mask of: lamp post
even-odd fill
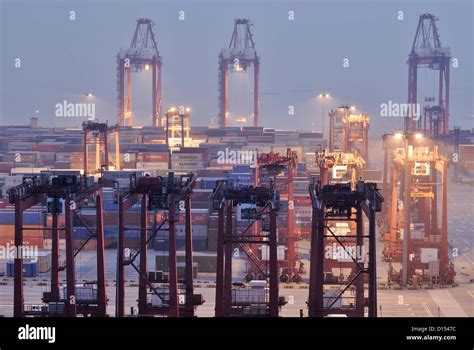
[[[324,121],[325,117],[324,100],[329,99],[330,97],[329,93],[325,92],[326,93],[320,93],[318,96],[318,98],[322,100],[322,130],[321,130],[323,138],[324,138],[324,129],[325,125]]]

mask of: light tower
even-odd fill
[[[175,147],[179,145],[181,147],[186,147],[186,140],[190,140],[190,115],[191,109],[188,107],[180,106],[178,107],[172,107],[166,111],[164,121],[166,133],[166,144],[170,147]]]

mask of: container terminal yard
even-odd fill
[[[449,22],[443,20],[443,13],[418,12],[405,21],[409,35],[399,34],[407,53],[397,66],[385,68],[396,71],[404,85],[402,103],[380,106],[380,116],[365,111],[364,104],[351,96],[334,104],[337,88],[326,92],[316,80],[312,93],[317,105],[305,128],[276,127],[266,115],[264,102],[278,96],[266,96],[261,87],[269,73],[265,68],[269,44],[258,32],[265,23],[234,15],[223,30],[228,41],[211,45],[221,48],[212,53],[215,90],[207,92],[217,98],[210,123],[197,122],[191,96],[172,92],[183,101],[168,98],[165,73],[174,58],[160,47],[161,36],[174,35],[151,13],[120,24],[130,30],[126,41],[120,40],[108,63],[114,65],[116,86],[109,87],[116,96],[115,115],[95,115],[95,85],[81,94],[80,103],[61,102],[54,107],[56,115],[68,116],[68,124],[52,123],[39,111],[22,124],[2,113],[0,122],[0,315],[7,317],[361,317],[474,317],[474,252],[473,243],[474,129],[471,120],[449,113],[457,99],[459,75],[454,74],[458,57],[448,42]],[[245,76],[251,102],[250,113],[238,116],[232,81]],[[402,118],[391,120],[392,129],[379,132],[389,114],[404,113]],[[134,96],[150,96],[146,106],[136,107]],[[34,95],[20,103],[35,106]],[[4,106],[11,97],[2,86]]]

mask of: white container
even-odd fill
[[[255,289],[262,288],[266,288],[267,286],[267,281],[263,280],[253,280],[249,282],[250,288]]]
[[[232,304],[264,304],[266,301],[266,297],[268,288],[237,288],[232,290]],[[264,281],[256,281],[259,282],[266,282]]]
[[[436,248],[421,248],[421,263],[427,263],[438,260],[438,249]]]
[[[97,302],[97,289],[96,289],[91,286],[76,286],[75,289],[75,297],[76,303],[87,303],[85,302],[92,303]],[[67,295],[67,288],[63,286],[62,293],[63,295],[63,299],[67,300],[69,299]]]

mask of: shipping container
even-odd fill
[[[136,154],[136,160],[142,162],[165,162],[167,163],[169,159],[169,153],[167,152],[159,152],[161,153],[155,152],[141,152]],[[130,153],[128,158],[131,160],[135,160],[130,157],[135,156],[135,155]]]
[[[153,250],[158,251],[165,252],[169,250],[169,240],[167,236],[167,231],[166,236],[162,234],[158,237],[156,237],[153,246]],[[197,237],[192,239],[193,249],[194,252],[203,252],[208,250],[207,245],[207,237]],[[186,246],[185,241],[184,234],[183,237],[176,239],[176,249],[180,251],[184,251]]]
[[[209,253],[200,252],[196,253],[193,253],[193,263],[197,263],[198,271],[203,273],[210,272],[216,272],[216,253]],[[168,271],[168,252],[167,251],[163,252],[158,252],[155,258],[157,271]],[[177,263],[184,263],[185,259],[185,251],[177,251]]]
[[[44,241],[44,249],[49,250],[53,249],[52,248],[52,239],[50,238],[45,238]],[[66,240],[64,239],[59,239],[59,249],[61,250],[65,250],[66,248]]]
[[[270,136],[248,136],[247,141],[249,143],[274,143],[274,136],[272,135],[268,135]]]
[[[364,181],[371,182],[379,183],[379,184],[383,182],[382,179],[382,171],[376,170],[363,170],[363,173],[362,178]]]
[[[0,162],[0,172],[5,173],[10,173],[11,170],[13,166],[13,163],[11,162]]]
[[[254,175],[250,173],[234,173],[234,172],[228,174],[228,180],[231,180],[234,184],[249,185],[253,185],[254,183]]]
[[[33,246],[39,248],[43,248],[44,244],[44,238],[43,227],[38,225],[26,225],[25,223],[23,233],[23,246]],[[14,243],[14,224],[0,224],[0,244]]]
[[[203,169],[205,166],[203,161],[195,160],[197,161],[191,160],[172,160],[172,169],[177,170],[184,170],[195,171],[198,169]]]
[[[235,305],[263,304],[269,301],[267,297],[268,293],[268,288],[232,288],[232,304]]]
[[[37,262],[27,261],[23,261],[23,277],[37,277],[38,275],[38,264]],[[9,261],[8,263],[7,261],[7,276],[10,277],[14,277],[14,263],[13,261]]]
[[[93,286],[86,286],[76,285],[75,288],[75,297],[76,303],[81,304],[81,303],[86,304],[90,304],[97,303],[97,289]],[[62,299],[67,300],[69,300],[69,297],[67,295],[67,288],[63,287],[61,290]]]
[[[269,251],[269,246],[267,245],[262,244],[260,247],[261,257],[262,261],[269,261],[270,254]],[[277,248],[277,260],[279,261],[283,261],[285,260],[286,250],[287,249],[285,246],[281,245],[280,244]]]
[[[38,271],[41,273],[50,271],[51,268],[52,256],[51,252],[47,251],[39,251],[38,254],[37,263],[38,261]]]
[[[140,170],[167,170],[169,166],[168,162],[145,162],[137,161],[136,164],[136,168]]]

